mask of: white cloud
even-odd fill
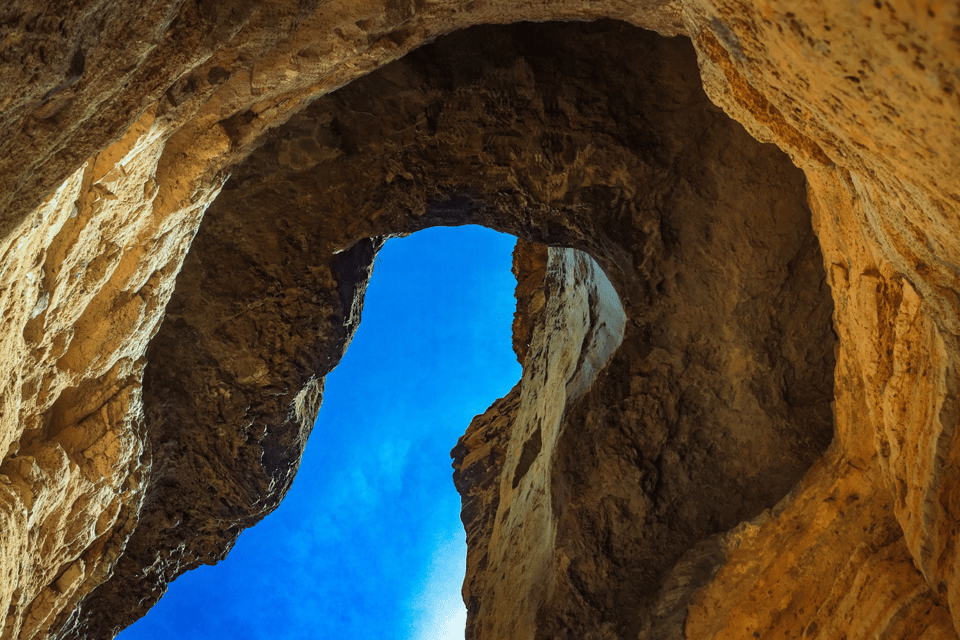
[[[466,547],[462,530],[457,530],[439,539],[433,555],[430,567],[422,588],[412,602],[413,620],[411,637],[417,640],[463,640],[465,635],[466,611],[461,596],[461,587],[465,571],[466,555]]]

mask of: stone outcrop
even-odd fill
[[[221,560],[238,534],[276,506],[292,479],[321,398],[323,375],[335,366],[359,320],[369,267],[383,238],[441,224],[483,224],[519,235],[516,349],[525,371],[516,389],[475,420],[453,453],[470,547],[464,591],[470,638],[954,638],[960,625],[957,519],[958,213],[960,6],[948,3],[736,3],[719,0],[518,4],[487,2],[248,2],[70,3],[60,8],[16,0],[0,10],[0,301],[5,369],[0,385],[0,605],[6,612],[3,638],[106,638],[144,613],[175,576],[200,563]],[[478,23],[602,18],[628,22],[488,27],[459,32],[402,57],[433,38]]]

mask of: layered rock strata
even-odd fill
[[[2,261],[3,355],[8,365],[0,394],[0,563],[4,637],[108,637],[154,602],[168,580],[193,565],[222,558],[239,531],[271,510],[289,484],[320,398],[323,374],[335,364],[357,321],[366,270],[380,238],[437,224],[479,223],[592,256],[550,250],[542,295],[521,294],[523,380],[518,390],[470,428],[456,455],[471,549],[466,588],[472,637],[953,637],[960,622],[956,550],[957,246],[960,7],[946,3],[792,4],[707,2],[496,4],[155,3],[71,3],[57,11],[18,0],[0,9]],[[570,337],[599,325],[577,300],[600,281],[598,267],[618,293],[626,317],[623,344],[582,393],[567,393],[592,348]],[[481,22],[606,16],[691,39],[664,41],[609,25],[458,35],[311,104],[314,100],[442,33]],[[708,96],[757,138],[783,148],[805,176],[723,117],[700,93],[701,80]],[[835,374],[829,313],[820,264],[834,302]],[[169,301],[170,316],[147,351]]]

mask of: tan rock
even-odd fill
[[[957,562],[958,270],[960,6],[955,3],[684,2],[428,3],[73,3],[56,13],[30,0],[14,0],[0,10],[0,298],[3,369],[0,388],[0,609],[7,612],[2,638],[108,637],[143,613],[179,572],[223,557],[238,533],[274,508],[291,482],[322,394],[322,376],[336,364],[359,320],[366,275],[382,237],[439,224],[483,223],[559,249],[518,251],[517,352],[525,371],[518,388],[473,423],[454,453],[470,548],[465,590],[470,638],[955,637],[960,620]],[[475,23],[615,18],[681,38],[669,40],[610,24],[493,28],[460,33],[389,65],[425,42]],[[803,172],[724,117],[701,92],[762,141],[776,143]]]

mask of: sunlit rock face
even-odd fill
[[[438,224],[484,223],[554,249],[521,245],[515,345],[525,373],[516,390],[476,420],[453,453],[470,547],[465,590],[470,638],[954,638],[960,619],[957,537],[958,216],[960,8],[942,3],[739,3],[725,2],[388,3],[250,2],[72,3],[58,8],[15,0],[0,10],[0,224],[3,377],[0,381],[0,608],[6,612],[3,638],[107,637],[142,614],[179,572],[223,557],[238,533],[275,507],[291,480],[322,393],[322,377],[337,361],[359,319],[366,275],[381,237]],[[612,17],[679,38],[665,39],[611,23],[493,28],[461,33],[369,74],[441,34],[479,23]]]

